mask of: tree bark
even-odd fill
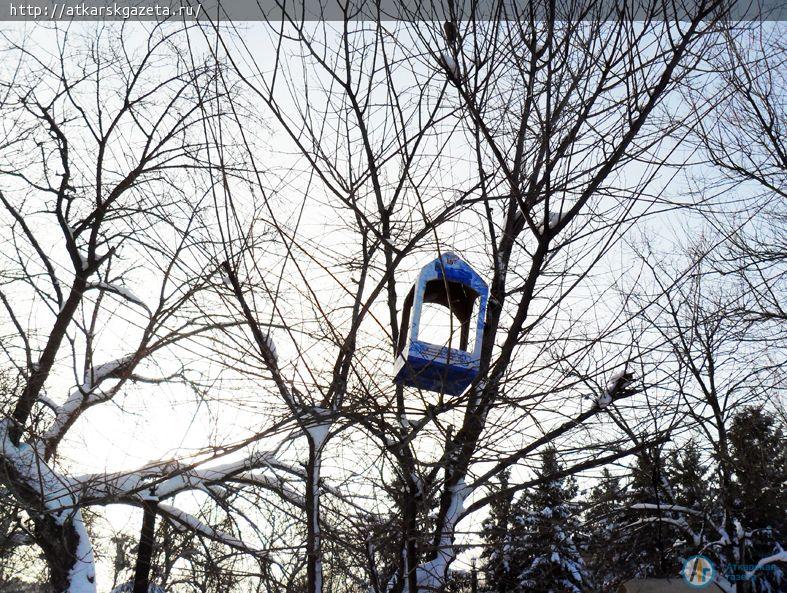
[[[146,500],[143,504],[143,521],[140,536],[138,554],[136,563],[133,589],[133,593],[147,593],[149,589],[149,579],[154,542],[154,536],[156,515],[158,502],[153,500]]]
[[[315,444],[309,435],[309,456],[306,466],[306,486],[305,507],[307,518],[307,539],[306,543],[307,561],[307,593],[322,593],[321,539],[319,520],[319,491],[320,460],[321,450]]]
[[[34,521],[36,541],[43,552],[50,575],[50,583],[52,590],[57,593],[70,591],[72,570],[79,560],[78,555],[79,541],[80,537],[75,528],[72,519],[61,525],[50,515],[42,515]]]
[[[5,482],[16,498],[23,504],[34,524],[33,535],[36,544],[42,551],[48,569],[51,589],[56,593],[64,593],[70,591],[74,568],[83,559],[79,557],[81,537],[74,523],[77,520],[82,521],[78,509],[73,509],[65,520],[58,520],[47,510],[42,498],[42,492],[27,485],[10,464],[4,464],[0,459],[0,473],[6,478]],[[88,575],[87,580],[94,585],[94,575]]]

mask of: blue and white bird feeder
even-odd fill
[[[394,383],[452,395],[460,395],[479,373],[481,344],[489,290],[482,278],[465,262],[453,253],[448,252],[422,268],[416,282],[404,301],[395,368]],[[450,337],[447,344],[435,344],[419,339],[422,309],[425,303],[432,303],[446,308],[456,322],[459,338],[455,348]]]

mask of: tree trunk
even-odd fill
[[[143,521],[140,536],[139,545],[134,578],[133,593],[147,593],[149,588],[149,579],[154,543],[154,537],[156,514],[158,502],[153,500],[146,500],[143,504]]]
[[[26,510],[34,524],[33,534],[35,543],[41,550],[49,571],[51,588],[54,593],[67,593],[74,588],[74,580],[78,580],[76,587],[82,593],[95,593],[95,576],[92,550],[84,526],[79,508],[65,509],[56,514],[48,510],[42,498],[44,494],[43,489],[33,488],[21,477],[13,466],[3,462],[0,457],[0,474],[13,495]]]
[[[305,508],[307,516],[307,539],[306,543],[307,561],[307,593],[322,593],[321,538],[319,520],[319,492],[320,458],[321,452],[309,436],[309,457],[306,466],[306,485]]]
[[[75,527],[74,522],[75,517],[65,522],[61,526],[51,515],[43,515],[34,520],[35,528],[35,539],[42,551],[50,574],[50,584],[54,593],[64,593],[70,591],[72,586],[73,568],[84,559],[80,557],[80,536]],[[95,577],[91,574],[84,579],[93,585],[95,591]],[[81,522],[81,516],[77,519]]]

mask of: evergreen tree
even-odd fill
[[[690,440],[679,449],[673,450],[669,458],[667,471],[672,492],[674,503],[698,511],[704,510],[709,498],[709,483],[706,477],[707,469],[702,460],[702,452],[694,440]]]
[[[520,558],[514,558],[515,547],[511,544],[522,536],[521,529],[515,529],[513,518],[513,506],[516,504],[513,499],[513,494],[508,491],[510,473],[507,470],[501,473],[499,485],[493,489],[494,497],[489,509],[489,515],[482,524],[482,535],[485,545],[481,555],[485,580],[485,589],[497,593],[507,593],[516,591],[517,583],[517,576],[521,570],[519,564]]]
[[[785,533],[785,509],[787,505],[787,450],[784,432],[765,411],[759,408],[750,407],[743,410],[734,417],[728,434],[730,445],[735,511],[747,536],[743,560],[745,564],[754,564],[760,559],[782,551]],[[775,564],[756,572],[751,582],[751,590],[757,593],[761,592],[784,591],[787,586],[787,578],[779,565]]]
[[[686,535],[676,531],[674,527],[661,519],[674,517],[674,513],[659,507],[668,507],[672,502],[672,496],[666,491],[670,480],[667,466],[663,463],[660,450],[652,450],[637,457],[631,469],[630,483],[626,494],[622,513],[620,545],[630,551],[619,569],[626,578],[661,578],[672,577],[678,574],[682,564],[674,544]],[[658,505],[656,509],[639,510],[633,507],[638,504]]]
[[[713,472],[708,471],[709,465],[703,460],[702,451],[694,440],[690,440],[681,447],[671,452],[667,466],[667,476],[670,492],[669,500],[674,504],[697,512],[675,512],[674,516],[685,522],[695,534],[703,534],[706,517],[709,515],[719,523],[722,519],[711,512],[714,492],[709,477]],[[698,552],[690,537],[683,533],[676,532],[670,551],[671,555],[682,559]],[[672,532],[672,525],[667,528]]]
[[[514,519],[526,529],[521,542],[517,542],[521,555],[528,560],[518,578],[518,591],[533,593],[579,593],[591,590],[584,561],[574,541],[574,537],[579,531],[578,505],[574,501],[578,489],[575,479],[555,477],[561,470],[556,451],[550,448],[543,450],[538,476],[544,480],[524,497],[524,514]]]
[[[710,488],[706,479],[707,468],[703,466],[701,451],[692,440],[685,445],[672,451],[664,463],[660,452],[655,450],[638,457],[632,467],[627,488],[622,488],[619,479],[605,470],[598,484],[592,491],[588,501],[586,538],[589,571],[599,592],[615,591],[621,582],[630,578],[660,578],[677,576],[684,558],[696,552],[690,537],[664,519],[687,521],[691,528],[698,533],[702,531],[703,516],[669,510],[670,506],[675,504],[702,512],[707,507]],[[663,508],[634,509],[635,504],[662,505]]]
[[[509,475],[503,474],[488,516],[481,529],[486,549],[482,552],[484,581],[484,590],[490,593],[581,593],[591,590],[585,564],[574,539],[579,533],[579,506],[574,500],[577,494],[577,484],[573,478],[549,478],[562,471],[555,449],[547,449],[542,453],[541,464],[537,476],[543,479],[539,485],[515,499],[507,492]]]
[[[599,593],[615,591],[628,574],[620,568],[630,566],[631,549],[622,542],[621,538],[625,525],[622,513],[622,500],[624,493],[619,477],[612,475],[606,467],[597,485],[593,488],[587,501],[586,526],[583,533],[584,549],[590,578]]]

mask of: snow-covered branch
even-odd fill
[[[15,445],[9,435],[9,420],[1,420],[0,425],[0,460],[14,476],[17,488],[22,486],[29,491],[32,504],[39,507],[38,511],[52,517],[56,527],[66,529],[76,543],[68,575],[69,589],[68,593],[95,593],[95,567],[92,547],[78,506],[78,501],[72,481],[60,475],[51,468],[34,448],[25,443]],[[34,519],[37,512],[33,511]]]
[[[150,308],[136,295],[129,289],[127,287],[105,282],[92,282],[87,284],[87,289],[95,289],[113,293],[134,304],[141,307],[151,314]]]
[[[692,538],[693,546],[699,546],[702,540],[699,534],[695,533],[683,519],[677,519],[666,517],[646,517],[631,523],[626,526],[628,529],[632,529],[642,525],[658,522],[661,522],[671,524],[679,528]]]
[[[134,364],[134,355],[129,355],[92,367],[84,373],[82,383],[70,392],[65,402],[61,405],[54,407],[55,418],[41,438],[47,445],[47,455],[51,454],[52,447],[58,442],[80,414],[87,408],[110,399],[114,395],[114,391],[104,391],[99,388],[108,379],[120,379],[131,370]]]
[[[669,512],[671,511],[695,515],[696,516],[702,516],[705,514],[701,511],[696,509],[692,509],[684,506],[671,504],[638,503],[629,506],[633,509],[644,510],[653,510],[665,512]]]
[[[462,516],[465,501],[472,491],[470,487],[465,484],[464,480],[459,480],[459,482],[451,488],[450,504],[445,516],[440,534],[438,548],[433,559],[418,566],[416,574],[419,588],[427,591],[434,590],[443,590],[450,563],[455,559],[457,552],[454,545],[454,534],[457,524]],[[409,591],[406,584],[404,591]]]
[[[281,463],[276,460],[273,454],[266,452],[255,452],[243,458],[233,461],[207,467],[201,464],[184,465],[176,461],[168,461],[155,464],[136,471],[107,474],[97,474],[81,476],[75,479],[82,485],[85,500],[92,504],[101,504],[122,500],[132,500],[137,496],[153,494],[159,500],[170,498],[184,491],[202,489],[209,486],[234,480],[245,481],[262,478],[252,478],[251,470],[263,470],[274,474]],[[294,499],[292,504],[302,504],[300,500]],[[283,498],[288,494],[282,490]]]
[[[624,392],[627,387],[634,379],[634,375],[627,370],[628,363],[622,369],[611,376],[603,392],[597,396],[595,402],[598,408],[603,410],[611,404],[617,396]]]
[[[762,558],[758,561],[752,570],[746,572],[746,577],[750,579],[756,572],[765,566],[775,563],[780,562],[787,562],[787,551],[781,549],[778,553]]]
[[[0,423],[0,453],[26,487],[37,494],[44,508],[49,511],[59,524],[63,524],[73,512],[76,504],[73,482],[51,469],[35,449],[25,442],[15,446],[9,436],[9,428],[10,421],[3,419]]]

